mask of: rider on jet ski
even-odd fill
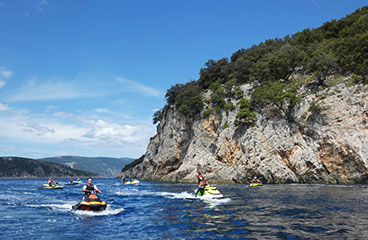
[[[90,176],[88,179],[88,183],[82,188],[82,192],[86,193],[85,194],[85,197],[87,197],[87,196],[96,192],[100,193],[101,195],[101,192],[96,185],[92,184],[92,179]]]

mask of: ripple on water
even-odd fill
[[[155,182],[143,182],[138,186],[125,186],[118,184],[116,179],[93,179],[103,193],[100,197],[108,203],[107,209],[102,212],[73,211],[71,207],[82,199],[81,186],[66,187],[59,191],[37,190],[44,183],[40,180],[0,180],[1,188],[3,192],[0,196],[0,228],[7,239],[56,239],[60,236],[76,239],[126,239],[130,238],[141,239],[359,239],[368,235],[366,210],[368,206],[368,192],[366,187],[311,185],[266,185],[255,190],[244,185],[219,185],[222,194],[222,198],[202,197],[193,199],[193,184],[178,184]]]

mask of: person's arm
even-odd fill
[[[101,194],[101,192],[95,184],[94,187],[96,191],[97,192]]]
[[[86,190],[86,185],[82,188],[82,192],[85,192]]]

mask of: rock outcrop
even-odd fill
[[[123,171],[120,175],[133,176],[146,180],[154,180],[180,182],[195,182],[198,169],[203,171],[210,182],[243,183],[248,183],[253,176],[257,176],[265,183],[368,183],[368,91],[365,85],[346,86],[341,84],[333,87],[325,88],[313,93],[309,92],[295,108],[293,114],[294,122],[288,121],[278,114],[273,114],[269,108],[257,113],[257,121],[255,125],[243,125],[236,127],[234,123],[238,109],[228,113],[224,111],[217,115],[210,115],[204,119],[191,120],[181,115],[172,107],[167,111],[165,116],[157,127],[157,134],[152,138],[142,161]],[[249,93],[250,85],[242,85],[246,97]]]

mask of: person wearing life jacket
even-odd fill
[[[90,176],[88,179],[88,183],[82,188],[82,192],[86,193],[85,194],[85,197],[89,196],[91,194],[95,194],[93,193],[97,192],[101,194],[101,192],[98,188],[97,186],[92,183],[92,179]]]
[[[48,185],[51,186],[52,186],[53,181],[51,177],[48,179]]]
[[[252,180],[252,183],[261,183],[261,182],[255,175]]]
[[[197,175],[198,184],[201,184],[199,183],[203,180],[203,176],[201,172],[202,171],[198,171],[198,177]]]
[[[202,196],[203,196],[205,188],[208,184],[208,180],[207,182],[206,177],[203,177],[201,181],[199,183],[198,188],[196,192],[195,196],[195,198],[200,191],[201,195]]]
[[[73,183],[73,178],[70,178],[69,183]]]

